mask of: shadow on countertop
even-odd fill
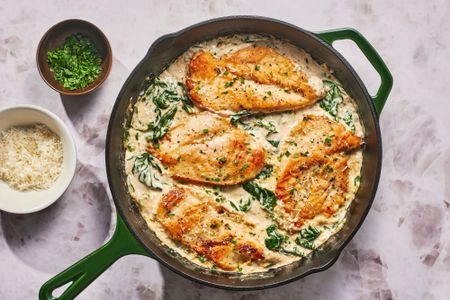
[[[29,214],[14,214],[1,212],[1,224],[6,243],[17,258],[30,267],[40,271],[54,274],[65,268],[103,244],[108,235],[111,222],[111,210],[110,201],[104,184],[97,178],[90,165],[85,165],[78,163],[75,176],[71,184],[64,194],[51,206],[41,211]]]

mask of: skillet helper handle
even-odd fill
[[[316,35],[327,43],[331,45],[336,41],[349,39],[356,43],[356,44],[378,73],[381,79],[381,84],[375,96],[371,96],[378,116],[379,117],[383,108],[392,88],[393,80],[391,73],[378,53],[363,35],[353,28],[345,28],[341,29],[337,29],[316,33]]]
[[[146,251],[130,232],[121,217],[118,215],[116,228],[111,240],[100,248],[71,266],[67,269],[49,280],[41,287],[39,294],[39,300],[68,299],[73,299],[110,266],[121,257],[126,255],[133,254],[150,255]],[[60,296],[54,297],[52,294],[56,289],[70,282],[70,285],[64,290]]]

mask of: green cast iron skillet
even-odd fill
[[[337,259],[342,250],[354,235],[366,217],[375,196],[381,169],[381,139],[378,118],[392,87],[393,81],[391,74],[377,52],[363,36],[355,30],[349,28],[313,33],[284,22],[263,17],[247,16],[233,16],[211,20],[197,24],[175,33],[163,36],[154,42],[146,55],[129,76],[117,97],[110,119],[106,142],[106,166],[109,184],[118,213],[116,229],[110,241],[100,248],[45,283],[39,293],[40,299],[71,299],[76,296],[112,264],[122,256],[132,254],[144,255],[155,259],[173,271],[192,280],[211,286],[228,289],[241,290],[252,290],[278,286],[329,268]],[[131,199],[127,189],[124,167],[124,149],[122,139],[124,135],[124,121],[130,117],[127,109],[130,103],[141,90],[145,77],[158,75],[175,59],[195,43],[221,36],[236,33],[248,34],[255,33],[272,36],[288,41],[310,53],[314,59],[329,66],[356,102],[365,132],[365,145],[363,151],[363,162],[360,187],[350,208],[346,222],[341,230],[314,252],[298,262],[243,279],[236,274],[227,274],[202,269],[182,258],[166,247],[161,245],[154,232],[149,229]],[[381,77],[381,84],[375,96],[370,96],[360,78],[346,60],[331,46],[335,40],[353,40]],[[57,288],[71,282],[59,298],[52,297],[52,292]]]

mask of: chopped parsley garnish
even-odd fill
[[[255,71],[259,71],[260,70],[260,66],[259,65],[255,65],[254,69]]]
[[[215,196],[215,201],[219,203],[223,203],[225,199],[225,198],[220,192],[220,188],[219,188],[215,186],[216,187],[213,187],[214,192],[213,192]]]
[[[205,134],[208,134],[209,132],[209,130],[207,129],[203,129],[203,131],[201,131]]]
[[[200,262],[205,263],[207,261],[206,257],[205,257],[201,255],[197,255],[197,258]]]
[[[326,137],[324,141],[326,145],[327,144],[330,144],[332,140],[331,137]]]
[[[246,164],[245,162],[240,170],[241,175],[248,167],[249,165],[246,161]]]
[[[226,82],[224,85],[225,88],[231,87],[233,85],[234,81],[229,81],[231,82]]]
[[[274,123],[275,122],[269,121],[258,120],[258,121],[254,123],[255,126],[263,128],[267,130],[268,131],[267,136],[271,134],[276,133],[278,132]]]
[[[47,60],[50,65],[50,69],[53,73],[56,80],[63,84],[64,88],[71,90],[78,90],[86,87],[94,81],[100,73],[102,69],[101,65],[102,60],[93,42],[87,37],[79,33],[67,37],[64,43],[61,47],[57,48],[52,51],[47,52]]]
[[[220,164],[225,164],[227,162],[227,158],[225,157],[220,157],[217,159]]]
[[[353,117],[351,112],[349,111],[345,111],[343,119],[345,123],[349,126],[352,132],[355,132],[356,128],[355,129],[355,125],[353,121]]]

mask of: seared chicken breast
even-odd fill
[[[343,125],[326,116],[310,115],[305,115],[302,120],[298,122],[296,126],[291,131],[284,143],[287,151],[288,151],[295,156],[307,156],[315,151],[319,151],[324,155],[331,154],[357,148],[361,145],[362,139],[350,131]]]
[[[286,160],[277,183],[275,193],[279,201],[275,211],[283,217],[283,226],[286,230],[293,231],[299,230],[306,219],[311,219],[321,214],[329,217],[338,210],[339,206],[344,203],[348,192],[348,155],[344,152],[360,147],[362,139],[346,129],[343,125],[324,116],[307,115],[294,127],[286,141],[287,151],[292,154]]]
[[[209,112],[201,112],[171,128],[165,137],[161,139],[157,147],[150,145],[147,150],[153,155],[160,159],[162,163],[168,167],[169,173],[173,178],[205,183],[212,183],[216,185],[231,185],[252,179],[259,173],[264,166],[265,151],[263,147],[256,144],[252,137],[245,131],[234,126],[226,119]]]
[[[202,190],[188,187],[178,187],[173,188],[161,198],[157,211],[157,218],[172,239],[177,241],[204,257],[210,260],[219,267],[225,270],[235,270],[245,263],[264,259],[264,252],[261,245],[248,237],[248,232],[254,228],[254,224],[250,223],[237,213],[229,211],[223,206],[216,202],[213,197]]]
[[[261,84],[274,85],[300,93],[307,99],[311,101],[317,100],[323,93],[318,93],[309,83],[306,74],[300,70],[290,58],[280,54],[271,47],[263,46],[252,46],[241,49],[229,55],[225,56],[224,61],[228,70],[233,74],[242,78],[254,81]]]
[[[317,152],[309,157],[301,157],[289,160],[287,165],[277,183],[275,193],[279,202],[275,208],[275,212],[281,216],[286,216],[281,218],[282,226],[287,230],[292,231],[296,231],[300,230],[306,219],[311,219],[321,214],[329,217],[338,210],[339,206],[345,202],[348,189],[348,168],[347,166],[348,156],[344,154],[336,154],[329,156],[325,156]]]
[[[189,65],[189,73],[186,82],[190,97],[199,107],[216,112],[223,115],[230,115],[245,110],[264,112],[284,111],[302,108],[312,105],[324,95],[323,86],[320,91],[314,90],[309,83],[305,74],[298,70],[293,62],[289,58],[285,57],[268,47],[250,47],[238,51],[222,59],[215,58],[210,52],[202,51],[196,54],[192,59]]]
[[[159,74],[143,79],[142,89],[130,102],[128,111],[132,116],[124,121],[123,149],[127,188],[149,228],[167,251],[177,255],[189,267],[240,279],[297,267],[315,251],[341,229],[348,216],[347,208],[351,205],[360,186],[364,154],[359,148],[363,142],[364,128],[357,104],[325,63],[316,61],[309,53],[288,42],[269,36],[254,34],[236,34],[199,42],[175,59]]]

